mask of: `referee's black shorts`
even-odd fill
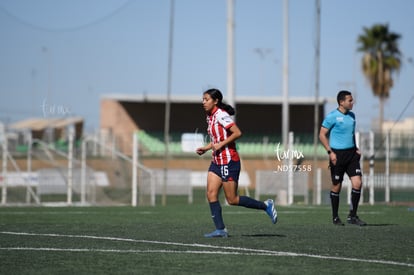
[[[357,152],[357,148],[345,149],[340,149],[342,150],[332,148],[332,151],[336,154],[337,160],[335,166],[330,160],[330,167],[332,183],[335,185],[341,183],[342,183],[345,172],[349,177],[358,176],[362,176],[360,161],[361,156]]]

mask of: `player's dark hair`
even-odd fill
[[[352,95],[351,92],[344,90],[342,90],[338,92],[337,97],[337,102],[339,106],[340,102],[341,101],[345,100],[346,96]]]
[[[216,89],[210,89],[206,91],[205,90],[204,94],[209,94],[212,99],[214,100],[218,100],[217,107],[224,110],[230,115],[234,115],[235,113],[235,109],[230,105],[226,104],[222,102],[223,98],[223,96],[220,90]]]

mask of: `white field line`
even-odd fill
[[[219,251],[197,250],[166,250],[162,249],[158,250],[133,250],[105,249],[71,248],[57,248],[37,247],[39,248],[31,247],[0,247],[0,250],[15,251],[39,251],[62,252],[90,252],[113,253],[163,253],[186,254],[208,254],[231,255],[243,255],[254,256],[260,255],[275,256],[275,253],[248,253],[233,251]]]
[[[92,252],[102,252],[125,253],[187,253],[210,254],[229,254],[252,255],[280,256],[297,257],[302,257],[324,259],[346,261],[392,265],[411,267],[414,267],[414,264],[393,261],[355,258],[329,256],[323,255],[301,253],[277,251],[238,247],[220,246],[194,243],[194,244],[145,240],[113,237],[106,237],[87,235],[46,234],[40,233],[16,232],[0,231],[0,234],[28,236],[58,237],[63,238],[74,238],[93,239],[115,241],[140,243],[159,244],[170,246],[192,247],[214,249],[223,250],[221,251],[208,251],[202,250],[197,251],[167,250],[110,250],[88,249],[77,249],[53,248],[7,247],[0,247],[0,250],[32,250],[55,251]]]
[[[29,211],[0,211],[0,216],[3,215],[62,215],[62,212],[56,211],[33,212]],[[82,215],[99,214],[103,212],[87,211],[65,211],[64,214],[73,215]],[[137,214],[146,215],[152,215],[156,214],[156,212],[146,211],[138,211],[133,215]]]
[[[27,211],[0,211],[0,215],[29,215],[27,214],[34,215],[61,215],[63,212],[55,211],[47,211],[39,213],[35,212]],[[278,210],[278,214],[299,214],[301,215],[311,213],[312,209],[307,210]],[[225,215],[257,215],[257,211],[238,211],[226,210]],[[82,215],[87,214],[92,214],[96,212],[90,211],[69,211],[64,214]],[[383,212],[375,211],[360,211],[357,213],[364,215],[376,215],[383,214]],[[153,215],[157,212],[150,211],[139,211],[135,214],[148,215]],[[100,213],[99,211],[95,213]]]

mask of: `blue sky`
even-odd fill
[[[0,121],[8,123],[32,117],[75,115],[84,116],[88,130],[99,128],[99,104],[101,95],[118,93],[125,94],[167,94],[168,31],[170,2],[166,0],[75,0],[67,1],[45,0],[0,0]],[[361,53],[356,52],[358,35],[362,33],[363,28],[378,23],[388,24],[391,31],[402,35],[399,46],[403,54],[403,66],[399,75],[395,77],[395,85],[385,106],[385,119],[396,120],[414,93],[414,63],[407,62],[407,58],[414,58],[414,0],[321,0],[321,30],[320,97],[335,97],[338,90],[349,89],[354,92],[356,103],[354,107],[358,121],[358,127],[365,130],[371,126],[371,121],[378,117],[378,99],[374,97],[360,70]],[[207,88],[216,87],[226,93],[226,24],[227,0],[175,0],[175,13],[172,88],[172,95],[200,95]],[[235,0],[236,97],[242,95],[282,96],[283,23],[283,0]],[[316,17],[315,0],[290,0],[289,5],[289,95],[293,97],[314,97],[315,77],[315,61]],[[414,117],[413,103],[402,117]],[[266,50],[265,58],[261,59],[256,49]],[[56,108],[44,114],[43,105]],[[336,106],[328,105],[327,112]]]

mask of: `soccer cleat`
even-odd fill
[[[204,237],[209,238],[217,238],[221,237],[222,238],[226,238],[228,237],[228,233],[226,229],[216,229],[216,230],[210,233],[204,235]]]
[[[271,219],[273,224],[276,224],[277,222],[277,213],[274,202],[272,199],[268,199],[268,200],[264,202],[266,206],[266,210],[265,210],[268,215]]]
[[[357,216],[351,217],[353,216],[348,216],[347,221],[350,224],[352,224],[360,226],[366,226],[367,224],[367,223],[359,219],[359,217]]]
[[[344,223],[341,221],[339,217],[335,217],[334,219],[333,217],[333,224],[336,225],[340,226],[344,226]]]

